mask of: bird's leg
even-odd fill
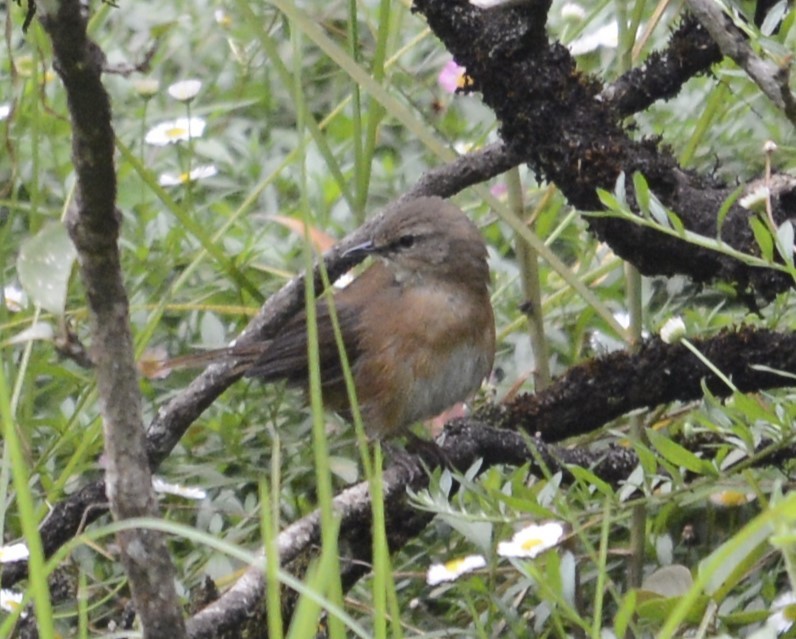
[[[426,467],[430,470],[438,467],[453,469],[450,458],[435,440],[423,438],[410,431],[407,436],[406,451],[410,454],[418,456]]]
[[[423,457],[409,452],[400,445],[387,442],[380,442],[386,457],[389,457],[390,462],[390,466],[397,466],[406,472],[411,478],[409,484],[413,480],[418,473],[422,472],[424,466],[428,471],[428,465]]]

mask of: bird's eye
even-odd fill
[[[398,247],[403,249],[410,248],[414,245],[415,239],[414,235],[407,234],[400,237],[397,242]]]

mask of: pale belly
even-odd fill
[[[478,349],[471,347],[464,347],[456,350],[439,363],[440,367],[439,374],[435,382],[418,376],[410,387],[409,395],[412,399],[407,404],[403,421],[410,423],[436,416],[457,402],[465,400],[479,388],[482,381],[489,373],[490,364]]]
[[[361,358],[355,371],[355,379],[365,422],[371,435],[380,437],[400,435],[411,424],[437,415],[473,394],[490,371],[494,352],[494,322],[488,297],[441,285],[410,288],[401,292],[401,322],[388,322],[385,316],[373,310],[368,320],[370,326],[390,324],[390,333],[372,333],[363,339],[360,347],[370,356]]]

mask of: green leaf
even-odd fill
[[[676,606],[681,602],[681,597],[664,598],[645,591],[640,591],[639,596],[639,600],[646,594],[646,599],[640,602],[636,609],[639,619],[650,622],[661,622],[667,619]],[[689,608],[684,620],[690,623],[697,623],[702,619],[705,610],[711,598],[700,594]]]
[[[605,208],[611,211],[627,214],[623,206],[614,195],[607,191],[602,189],[597,189],[598,198]]]
[[[559,572],[561,583],[561,591],[564,598],[569,604],[574,606],[578,598],[578,588],[580,584],[579,580],[578,561],[573,553],[567,550],[561,553],[560,557],[556,564]],[[558,553],[547,553],[551,556],[558,556]],[[548,559],[548,566],[552,563],[552,559]]]
[[[643,175],[639,172],[635,172],[633,175],[633,181],[636,199],[641,213],[646,216],[649,216],[650,206],[650,192],[648,184]]]
[[[773,261],[773,240],[770,232],[766,225],[757,217],[752,217],[750,220],[750,224],[757,243],[761,251],[763,258],[769,262]]]
[[[740,392],[735,392],[732,396],[732,404],[742,412],[749,423],[753,423],[758,420],[773,422],[777,421],[777,416],[768,410],[756,399]]]
[[[475,545],[483,552],[488,552],[492,545],[493,541],[494,525],[489,522],[477,521],[455,514],[443,513],[438,516],[466,539]]]
[[[789,3],[784,0],[780,0],[770,8],[760,27],[760,32],[766,36],[771,36],[780,25]]]
[[[788,219],[778,227],[776,235],[778,252],[787,265],[793,266],[794,229],[792,222]]]
[[[652,218],[660,225],[664,227],[670,227],[668,209],[653,195],[650,201],[650,213]]]
[[[773,374],[778,375],[782,377],[787,379],[796,380],[796,375],[787,371],[770,367],[765,365],[759,364],[750,364],[749,367],[754,370]]]
[[[676,443],[666,436],[649,429],[647,434],[651,443],[666,460],[675,465],[699,474],[715,475],[716,471],[710,463],[700,458],[680,445]]]
[[[329,456],[330,471],[335,475],[341,479],[347,484],[353,484],[359,480],[359,467],[355,460],[349,457],[334,455]]]
[[[625,179],[626,177],[624,172],[620,172],[615,184],[614,195],[618,202],[620,202],[623,209],[627,210],[628,208],[626,197],[626,188]]]
[[[765,622],[771,614],[769,610],[750,610],[730,613],[726,615],[722,615],[721,619],[723,623],[733,628],[742,627]]]
[[[770,548],[768,541],[773,531],[770,521],[758,517],[707,557],[700,563],[699,572],[706,571],[705,591],[720,603],[735,586],[739,583]],[[726,554],[731,549],[731,555],[724,557],[722,561],[717,561],[716,558]]]
[[[693,585],[693,578],[689,569],[683,565],[677,564],[673,564],[660,568],[645,578],[642,584],[642,590],[650,591],[665,597],[672,597],[684,595]]]
[[[637,441],[633,441],[632,446],[638,456],[641,466],[648,477],[654,475],[657,471],[657,460],[653,452],[645,445],[641,442]]]
[[[592,486],[608,497],[614,498],[615,494],[614,491],[610,485],[606,482],[597,477],[594,473],[582,467],[574,465],[567,465],[567,468],[577,480],[589,486]]]
[[[20,344],[36,340],[42,340],[49,341],[53,339],[55,334],[55,330],[50,322],[43,322],[39,321],[6,340],[2,340],[4,344]]]
[[[173,20],[153,25],[150,29],[150,35],[154,38],[162,38],[178,25],[178,21]]]
[[[224,345],[226,341],[226,333],[225,326],[216,313],[211,312],[207,312],[202,315],[200,322],[200,328],[202,343],[213,347],[219,347]]]
[[[743,185],[736,188],[725,200],[719,210],[717,217],[716,227],[717,229],[717,239],[721,241],[721,229],[728,213],[744,189]]]
[[[679,216],[673,211],[666,209],[667,218],[671,227],[675,229],[680,237],[685,237],[685,228]]]
[[[635,613],[637,597],[637,590],[631,590],[626,593],[621,602],[614,619],[614,632],[617,637],[625,637],[629,624]]]
[[[58,222],[46,225],[34,236],[27,239],[22,243],[17,262],[17,268],[21,284],[31,299],[45,310],[56,315],[63,315],[71,270],[76,257],[76,251],[63,225]]]

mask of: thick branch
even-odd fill
[[[447,198],[459,192],[468,186],[480,183],[501,174],[518,165],[522,162],[522,156],[499,142],[462,156],[450,163],[430,170],[420,178],[417,184],[401,197],[401,201],[422,196],[428,196],[435,195]]]
[[[668,345],[656,338],[643,343],[636,353],[616,352],[570,369],[542,393],[522,395],[504,407],[505,414],[498,422],[504,427],[524,430],[550,443],[590,432],[631,411],[642,408],[651,408],[675,401],[689,401],[703,397],[703,381],[715,396],[726,397],[732,392],[682,344]],[[694,345],[743,392],[793,385],[787,377],[755,368],[758,364],[789,374],[796,374],[796,335],[746,327],[736,331],[724,331],[714,337],[691,340]]]
[[[642,67],[632,69],[606,87],[601,93],[602,100],[615,109],[619,116],[625,117],[644,110],[659,100],[667,100],[676,96],[686,82],[698,74],[707,72],[712,65],[720,61],[722,57],[718,47],[713,41],[707,31],[691,16],[687,15],[680,26],[672,35],[664,51],[651,53]]]
[[[76,205],[70,208],[67,223],[70,235],[78,251],[81,276],[86,290],[91,324],[93,360],[95,364],[105,436],[107,492],[115,519],[158,515],[147,459],[137,375],[134,365],[127,296],[123,286],[118,248],[119,217],[115,208],[114,135],[112,128],[110,101],[100,81],[104,58],[98,47],[87,38],[83,8],[78,0],[61,0],[56,13],[45,13],[40,20],[53,42],[55,66],[65,85],[73,132],[73,160],[77,176]],[[162,534],[149,530],[126,530],[117,536],[137,608],[147,637],[184,637],[184,625],[174,585],[174,573]]]
[[[485,103],[492,108],[500,121],[502,138],[512,151],[521,155],[539,177],[554,182],[572,205],[583,210],[600,210],[597,189],[613,190],[619,174],[641,172],[664,205],[676,212],[687,229],[713,238],[719,233],[716,224],[718,210],[733,191],[711,178],[682,171],[670,153],[655,141],[630,139],[610,98],[605,101],[599,81],[579,72],[570,53],[563,46],[549,41],[545,29],[546,3],[520,3],[482,11],[466,0],[416,0],[414,8],[424,14],[433,30],[474,81],[473,90],[481,92]],[[791,277],[773,270],[751,268],[740,261],[636,225],[629,221],[610,218],[589,218],[591,230],[621,257],[635,264],[644,275],[684,273],[699,283],[718,279],[734,284],[741,292],[750,288],[765,301],[794,285]],[[743,252],[755,254],[759,250],[747,224],[752,213],[735,204],[730,210],[720,231],[721,240]],[[773,213],[777,223],[794,215],[793,210],[781,208]]]

